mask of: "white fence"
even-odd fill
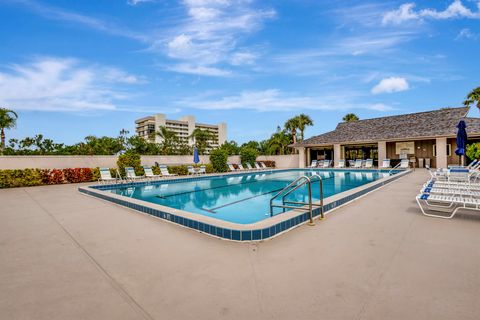
[[[91,168],[98,167],[116,167],[117,156],[0,156],[0,169],[21,169],[28,168],[51,169],[76,168],[87,167]],[[193,164],[193,156],[190,155],[186,156],[141,156],[142,164],[149,165],[154,165],[156,162],[161,164],[172,165]],[[276,162],[276,168],[298,168],[299,159],[297,155],[284,155],[280,156],[259,156],[256,160],[261,161],[271,160]],[[240,162],[240,156],[230,156],[228,162],[236,163]],[[200,156],[200,162],[204,164],[209,164],[209,156]]]

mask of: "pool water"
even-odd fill
[[[311,175],[316,172],[322,177],[324,198],[352,189],[390,175],[386,172],[370,171],[351,171],[287,170],[285,171],[263,172],[252,172],[232,176],[206,177],[183,182],[179,181],[173,182],[164,181],[152,182],[151,184],[132,187],[122,187],[108,190],[113,193],[169,207],[240,224],[254,223],[270,217],[270,199],[295,179],[304,175]],[[287,197],[290,201],[306,202],[308,198],[307,186],[303,186]],[[312,184],[312,195],[314,201],[319,201],[319,183],[316,179]],[[282,208],[274,208],[274,215],[282,212]]]

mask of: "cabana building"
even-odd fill
[[[313,160],[333,160],[336,166],[339,160],[373,159],[376,166],[385,159],[390,159],[393,167],[402,159],[407,158],[417,167],[428,165],[432,167],[446,167],[451,164],[459,164],[460,158],[455,154],[457,125],[461,119],[467,123],[468,144],[474,142],[480,142],[480,118],[468,117],[469,107],[447,108],[431,111],[346,122],[339,123],[335,130],[310,138],[292,145],[299,152],[299,166],[304,167]]]

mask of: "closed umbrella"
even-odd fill
[[[456,141],[457,147],[454,153],[461,157],[461,163],[463,166],[463,160],[465,153],[466,145],[467,141],[466,124],[464,120],[460,120],[460,121],[457,126],[458,129]]]
[[[198,149],[197,148],[194,148],[194,156],[193,161],[196,165],[197,164],[200,162],[198,151]]]

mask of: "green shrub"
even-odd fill
[[[470,159],[472,160],[480,158],[480,144],[478,143],[474,143],[466,146],[466,156]]]
[[[246,147],[241,149],[240,154],[241,163],[244,165],[247,163],[249,163],[253,166],[258,154],[257,150],[249,147]]]
[[[123,154],[118,157],[117,164],[119,172],[122,177],[125,177],[125,167],[133,167],[135,171],[136,175],[143,175],[144,173],[143,167],[141,165],[141,159],[140,155],[135,153],[130,152],[126,152],[128,153]]]
[[[42,179],[42,172],[38,169],[25,169],[21,170],[0,170],[0,188],[24,187],[25,186],[37,186],[43,184]]]
[[[178,166],[168,166],[168,169],[171,174],[183,175],[187,175],[188,173],[188,169],[186,165],[180,165]]]
[[[228,170],[227,162],[228,158],[228,153],[223,150],[219,149],[214,149],[210,154],[210,161],[212,165],[214,173],[215,172],[227,172]]]

